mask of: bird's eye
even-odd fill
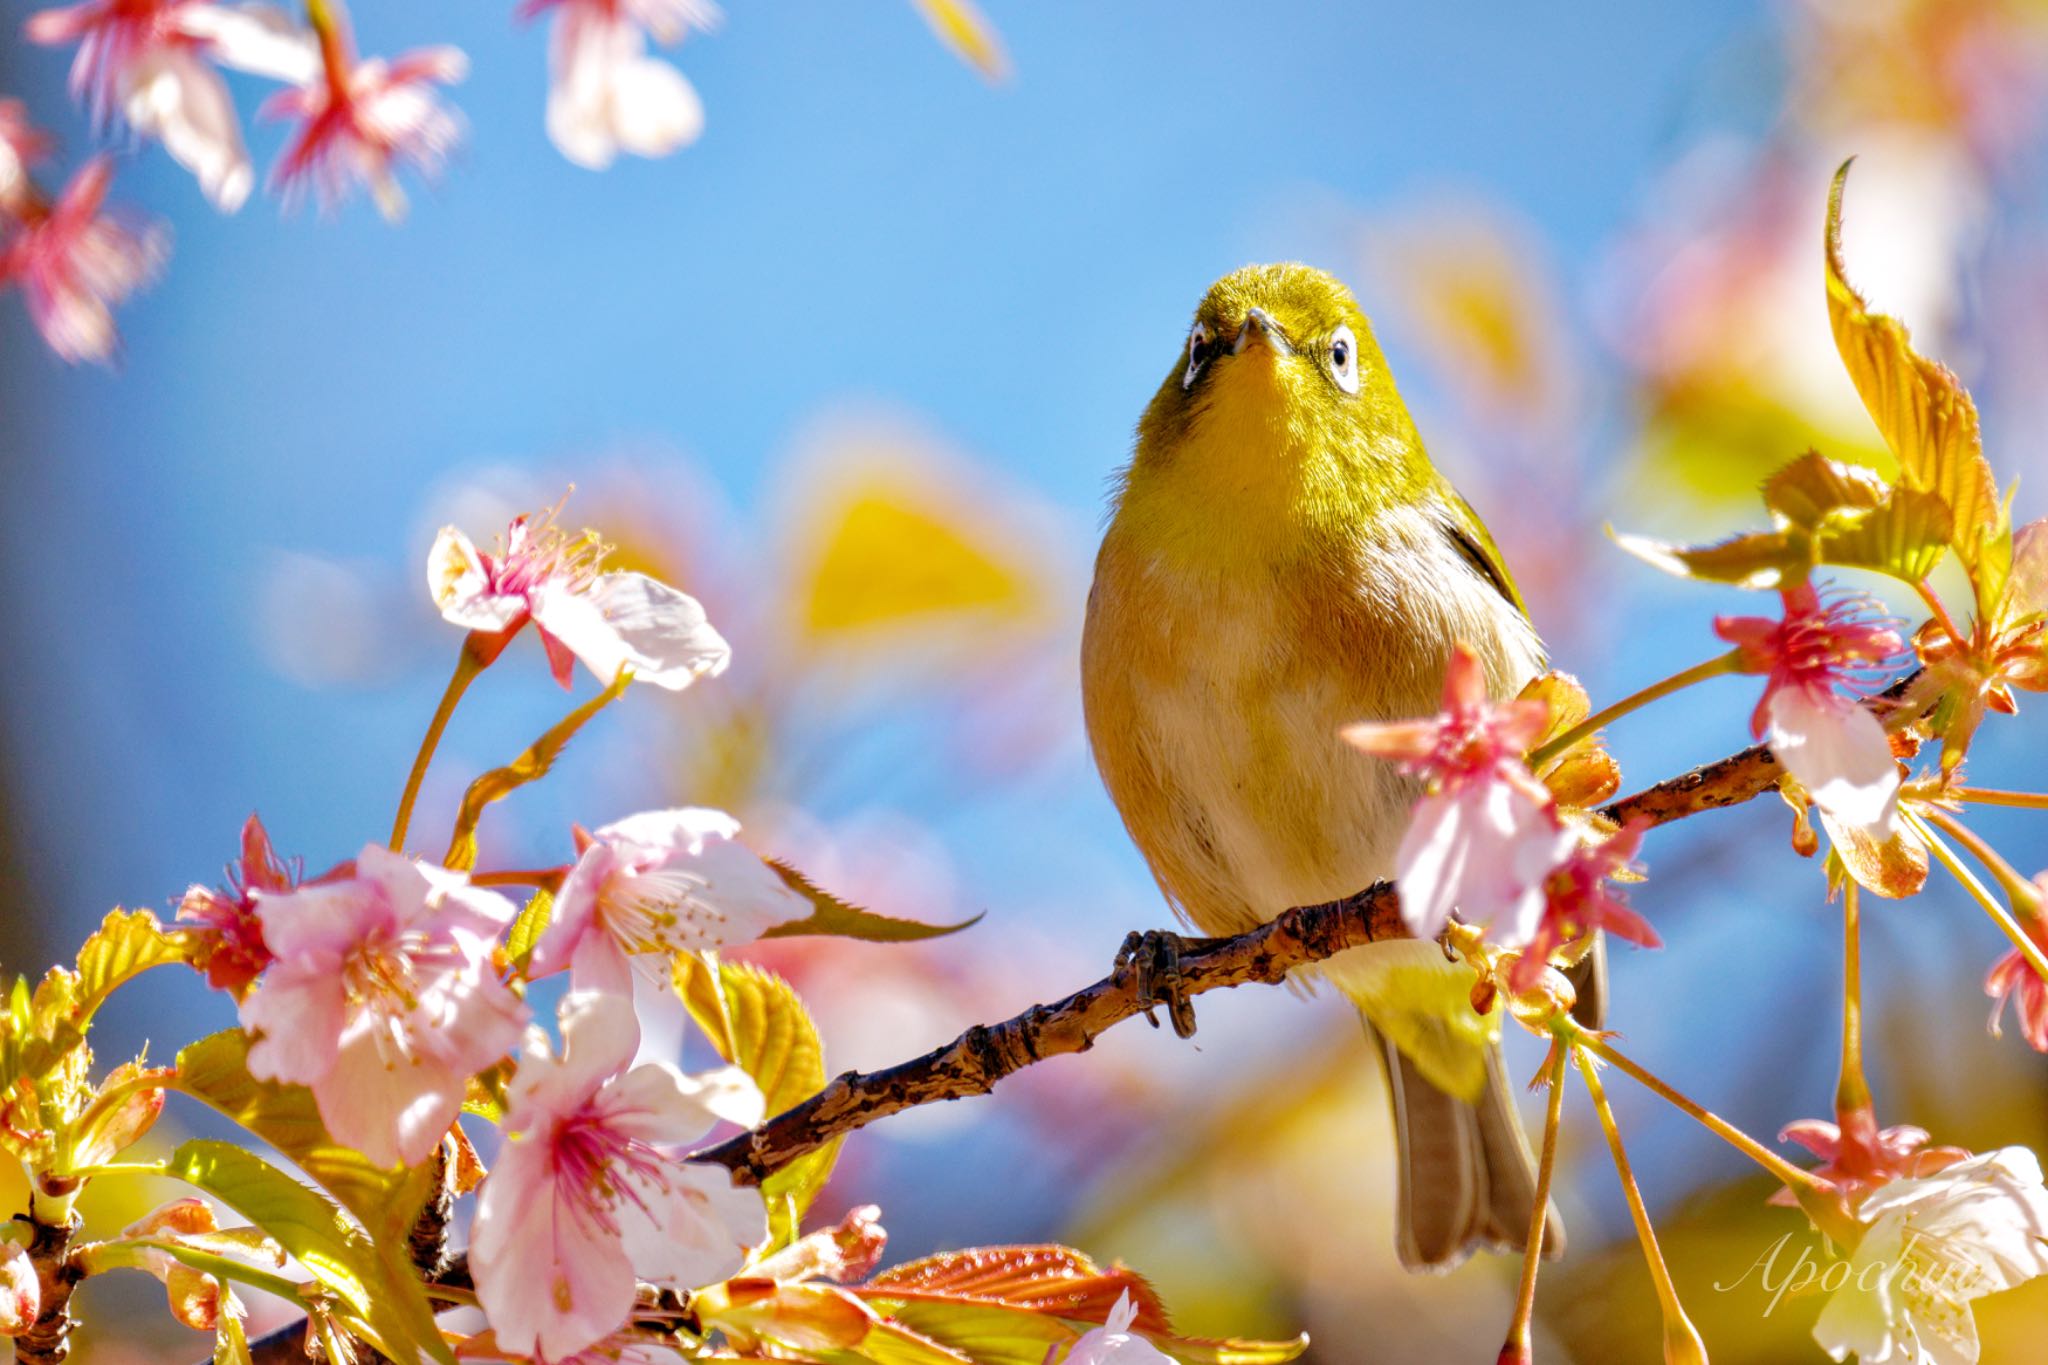
[[[1359,376],[1357,368],[1356,343],[1351,329],[1347,325],[1339,327],[1332,335],[1328,352],[1330,371],[1338,386],[1349,395],[1359,392]]]
[[[1211,334],[1205,323],[1197,321],[1189,333],[1187,365],[1183,377],[1183,390],[1191,389],[1203,366],[1210,357]]]

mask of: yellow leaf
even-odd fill
[[[1935,494],[1948,506],[1952,519],[1950,542],[1978,587],[1981,607],[1991,606],[1978,571],[1988,543],[2001,538],[2002,513],[1995,479],[1983,453],[1977,411],[1970,395],[1950,369],[1915,352],[1906,325],[1888,316],[1871,312],[1865,299],[1845,278],[1840,245],[1842,195],[1850,163],[1843,163],[1830,189],[1825,234],[1826,288],[1829,319],[1843,362],[1868,412],[1898,462],[1901,481],[1910,488]]]
[[[959,58],[975,68],[990,82],[1006,82],[1012,72],[999,35],[972,0],[914,0],[916,6],[934,33]]]
[[[811,578],[802,624],[812,633],[826,637],[847,635],[932,617],[971,612],[1010,615],[1035,608],[1035,595],[1017,565],[1004,562],[999,551],[941,509],[897,498],[891,490],[869,489],[857,495],[844,509],[838,524],[828,531]]]

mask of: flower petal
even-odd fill
[[[160,139],[173,159],[194,173],[208,199],[221,211],[231,213],[241,208],[253,186],[253,169],[244,146],[234,105],[221,76],[184,47],[167,45],[150,50],[130,73],[123,106],[124,118],[140,133]]]
[[[1800,687],[1778,688],[1768,701],[1768,746],[1823,810],[1847,824],[1888,831],[1896,812],[1900,777],[1882,724],[1863,707],[1845,698]]]

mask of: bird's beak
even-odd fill
[[[1281,357],[1292,351],[1285,335],[1277,321],[1262,308],[1252,308],[1247,314],[1232,347],[1232,354],[1242,353],[1250,344],[1264,344]]]

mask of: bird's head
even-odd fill
[[[1233,537],[1286,535],[1306,523],[1351,525],[1388,506],[1422,498],[1436,480],[1370,328],[1349,289],[1325,271],[1290,263],[1245,267],[1215,282],[1199,306],[1176,362],[1141,419],[1136,455],[1127,475],[1126,505],[1135,496],[1191,531],[1213,521]]]

